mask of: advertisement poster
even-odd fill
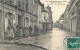
[[[0,0],[0,50],[80,50],[80,0]]]

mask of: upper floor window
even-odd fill
[[[26,10],[28,10],[28,2],[26,5]]]
[[[11,3],[13,3],[13,1],[11,0],[8,1]]]
[[[18,7],[21,7],[20,1],[18,1]]]
[[[72,12],[72,15],[74,15],[74,12]]]
[[[46,20],[46,17],[44,17],[44,20]]]

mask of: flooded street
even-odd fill
[[[80,50],[80,39],[79,41],[80,37],[80,0],[56,0],[58,1],[54,0],[0,0],[0,50]]]
[[[51,40],[52,44],[52,49],[51,50],[66,50],[66,48],[65,47],[67,46],[64,46],[64,42],[63,44],[65,37],[66,39],[66,37],[65,33],[67,33],[59,29],[55,28],[54,29],[52,32],[52,42]],[[64,48],[65,48],[65,49],[64,49]]]
[[[65,49],[66,45],[64,43],[64,39],[65,39],[67,35],[65,34],[66,32],[57,28],[52,28],[54,29],[50,32],[47,33],[49,34],[43,35],[38,37],[35,44],[41,46],[50,50],[66,50],[66,47]],[[64,45],[65,45],[65,46],[64,46]]]
[[[27,38],[22,39],[17,41],[18,43],[22,43],[26,44],[32,42],[30,43],[36,46],[38,46],[51,50],[66,50],[66,47],[65,49],[66,46],[65,47],[63,43],[64,39],[65,37],[66,39],[66,33],[65,35],[66,32],[57,28],[53,28],[53,30],[51,30],[46,33],[39,36],[35,36]],[[6,44],[8,45],[2,45],[1,43],[0,48],[2,48],[2,50],[24,50],[22,49],[26,50],[39,50],[39,48],[37,49],[35,47],[27,46],[23,46],[19,45],[21,46],[17,45],[10,45]]]

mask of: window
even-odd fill
[[[72,12],[72,15],[74,15],[74,12]]]
[[[13,3],[13,0],[9,0],[9,3]]]
[[[29,20],[26,16],[25,21],[25,27],[28,27]]]
[[[15,15],[13,13],[12,18],[15,19],[16,19]]]
[[[33,3],[34,5],[34,0]]]
[[[9,13],[5,12],[5,18],[7,18],[8,14]]]
[[[26,5],[26,10],[28,10],[28,2]]]
[[[71,0],[71,3],[69,8],[68,11],[68,13],[74,3],[75,1],[76,0]]]
[[[18,7],[21,7],[20,1],[18,1]]]
[[[44,20],[46,20],[46,17],[44,17]]]

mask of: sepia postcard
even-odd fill
[[[0,50],[80,50],[80,0],[0,0]]]

